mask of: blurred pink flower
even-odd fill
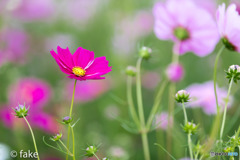
[[[158,85],[161,79],[159,75],[159,73],[155,72],[147,72],[143,74],[142,79],[142,84],[145,88],[150,89],[155,89]]]
[[[184,69],[182,65],[174,63],[173,63],[169,65],[166,71],[168,79],[173,82],[179,82],[181,79],[182,81],[182,79],[184,75]]]
[[[231,4],[226,10],[226,8],[225,4],[221,4],[223,5],[220,5],[216,14],[218,28],[220,35],[223,40],[223,42],[228,49],[240,52],[240,16],[238,12],[235,4]]]
[[[117,146],[114,146],[110,148],[110,155],[114,157],[115,158],[123,158],[127,156],[127,154],[125,150],[121,147]]]
[[[170,118],[167,112],[161,112],[161,113],[156,115],[155,117],[155,121],[154,126],[156,126],[156,129],[161,129],[166,130],[168,127],[168,125],[172,126],[173,124],[173,120],[171,116]]]
[[[91,101],[97,98],[103,94],[110,89],[110,84],[108,80],[106,81],[86,81],[79,83],[76,84],[75,97],[75,102],[79,103],[83,103],[86,102]],[[71,80],[66,85],[64,92],[64,97],[67,97],[68,100],[71,100],[72,96],[72,92],[73,92],[74,85]]]
[[[57,49],[58,55],[54,50],[50,51],[50,52],[53,57],[58,65],[61,71],[68,75],[68,78],[74,79],[82,81],[87,80],[94,80],[105,79],[105,77],[100,77],[110,72],[112,68],[108,66],[108,62],[109,63],[106,59],[106,57],[100,57],[94,58],[94,52],[92,51],[87,50],[80,47],[76,50],[76,52],[72,55],[69,49],[68,48],[64,49],[58,46]]]
[[[9,30],[4,30],[0,31],[0,66],[2,61],[2,63],[9,61],[12,61],[19,62],[23,61],[23,58],[26,53],[27,52],[29,47],[28,42],[28,37],[26,33],[22,31],[18,30],[17,30],[7,29]]]
[[[41,108],[45,106],[48,102],[50,98],[51,94],[51,89],[49,85],[45,82],[39,79],[35,78],[22,78],[24,79],[20,79],[14,84],[9,88],[9,93],[8,95],[10,103],[15,105],[19,103],[22,104],[26,103],[25,104],[35,108]]]
[[[35,107],[31,107],[30,105],[30,107],[27,118],[29,122],[34,128],[38,128],[44,131],[54,133],[58,131],[58,124],[55,120],[55,118],[50,115],[47,114]],[[9,106],[5,105],[7,106],[1,107],[0,114],[1,119],[6,127],[11,128],[18,126],[22,126],[25,125],[27,129],[27,127],[24,122],[25,121],[21,121],[13,115],[13,112],[12,107],[16,107],[14,106]]]
[[[219,36],[217,32],[217,27],[213,17],[207,10],[201,7],[196,5],[192,0],[167,0],[166,3],[160,3],[155,4],[153,12],[155,19],[155,23],[154,30],[157,37],[162,40],[171,40],[175,42],[174,48],[174,52],[180,54],[184,54],[187,52],[192,52],[201,57],[205,56],[211,53],[214,49],[219,40]]]
[[[113,38],[113,45],[114,51],[116,51],[121,54],[128,54],[134,51],[134,49],[136,46],[137,41],[141,38],[148,35],[152,30],[153,22],[153,18],[150,12],[146,11],[139,11],[137,14],[132,17],[127,17],[121,20],[118,20],[116,24],[115,30],[115,34]]]
[[[240,1],[238,0],[231,0],[231,3],[235,4],[237,8],[236,9],[239,15],[240,15]]]
[[[186,89],[190,94],[190,102],[186,105],[189,107],[201,107],[205,113],[209,115],[214,114],[216,114],[217,110],[216,106],[214,90],[214,86],[212,81],[211,81],[200,84],[195,84],[191,85]],[[225,103],[225,99],[227,96],[227,90],[217,87],[218,101],[220,107],[223,108],[224,108]],[[230,100],[228,104],[228,107],[230,107],[233,101],[233,97],[231,96],[230,95]]]
[[[196,5],[201,7],[202,8],[206,10],[214,16],[215,16],[217,7],[217,3],[216,0],[193,0]]]
[[[11,10],[13,14],[13,16],[22,20],[28,21],[39,20],[41,19],[42,20],[47,18],[51,16],[54,11],[54,5],[53,0],[20,0],[17,2],[17,6],[15,3],[14,7],[10,7],[9,10]]]

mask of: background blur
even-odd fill
[[[172,58],[172,42],[161,41],[153,34],[153,23],[152,8],[155,2],[142,0],[42,0],[0,0],[0,135],[0,160],[6,160],[10,150],[33,150],[33,145],[29,130],[22,119],[15,118],[11,113],[11,108],[21,103],[30,104],[29,121],[33,125],[40,155],[44,159],[64,159],[64,155],[46,146],[42,140],[43,135],[47,138],[62,130],[65,139],[66,127],[56,122],[68,114],[70,105],[74,80],[68,79],[60,70],[49,52],[52,48],[56,51],[58,45],[64,48],[68,46],[72,53],[80,46],[94,52],[96,57],[101,56],[106,56],[113,71],[106,75],[106,80],[96,81],[77,82],[77,87],[74,108],[74,120],[81,118],[75,128],[77,155],[80,159],[84,159],[84,150],[88,145],[101,144],[98,154],[101,157],[108,156],[112,159],[131,160],[143,160],[143,155],[141,141],[141,136],[130,133],[124,129],[118,119],[129,119],[128,109],[126,99],[126,81],[125,68],[129,65],[135,65],[139,48],[144,45],[153,49],[152,58],[142,63],[143,95],[145,115],[148,115],[153,103],[154,96],[159,83],[165,76],[165,70]],[[204,58],[198,57],[191,53],[180,56],[180,61],[185,70],[185,75],[183,80],[177,84],[177,89],[185,88],[193,83],[201,83],[212,80],[214,60],[216,54],[215,52]],[[182,132],[180,125],[183,121],[183,112],[176,112],[173,137],[174,144],[172,154],[177,158],[186,157],[186,137]],[[189,117],[201,125],[202,133],[192,138],[199,137],[203,139],[210,131],[214,116],[207,115],[200,108],[187,110]],[[219,86],[227,88],[228,81],[226,80],[224,71],[232,64],[239,64],[240,54],[225,51],[219,63],[218,81]],[[160,129],[149,134],[149,142],[152,159],[165,159],[166,154],[153,144],[157,142],[166,147],[166,131]],[[240,93],[236,84],[233,88],[234,102],[228,113],[228,117],[234,117],[236,121],[239,116],[239,101]],[[232,136],[238,125],[234,122],[227,122],[226,133]],[[168,111],[168,94],[166,90],[162,103],[162,110]]]

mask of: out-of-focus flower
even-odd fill
[[[26,117],[28,114],[29,107],[27,108],[26,109],[25,105],[20,105],[20,104],[16,107],[12,109],[14,110],[16,114],[15,115],[16,117],[21,118]]]
[[[155,23],[154,30],[157,37],[162,40],[171,40],[175,42],[174,48],[174,52],[179,54],[183,54],[187,52],[193,52],[197,55],[202,57],[207,55],[211,53],[214,49],[219,39],[219,35],[216,31],[217,27],[213,17],[209,12],[197,5],[191,0],[167,0],[166,3],[157,3],[154,8],[153,12],[155,19]]]
[[[151,90],[151,89],[155,89],[158,85],[161,79],[161,76],[160,78],[159,73],[151,71],[149,72],[147,72],[142,75],[142,83],[143,87],[144,87]]]
[[[50,51],[51,54],[59,66],[62,72],[63,72],[68,75],[69,75],[68,78],[74,79],[82,81],[84,80],[88,80],[93,79],[91,80],[105,79],[105,77],[101,77],[101,76],[106,74],[111,71],[111,67],[108,66],[108,62],[105,57],[100,57],[94,58],[94,52],[92,51],[87,50],[80,47],[76,50],[76,52],[72,55],[69,49],[68,48],[64,49],[58,46],[57,49],[58,55],[54,50]]]
[[[169,65],[166,71],[168,79],[173,82],[179,82],[181,79],[182,81],[182,79],[184,75],[184,67],[183,69],[182,65],[175,63],[173,63]]]
[[[23,57],[27,52],[29,47],[28,42],[28,37],[26,33],[22,31],[18,30],[8,29],[6,30],[1,30],[0,33],[0,64],[9,61],[21,62],[23,61]]]
[[[7,5],[7,9],[11,11],[13,16],[20,19],[25,21],[42,20],[47,18],[51,16],[54,11],[54,5],[53,0],[14,0],[10,0]]]
[[[111,120],[115,119],[119,116],[119,112],[120,112],[118,107],[113,105],[109,105],[111,106],[107,106],[104,110],[105,117]]]
[[[128,76],[132,76],[132,77],[136,76],[136,68],[132,66],[128,66],[126,69],[126,71],[125,71]]]
[[[117,146],[114,146],[110,148],[109,151],[111,156],[115,158],[124,159],[126,159],[128,156],[127,152],[121,147]]]
[[[145,46],[141,47],[141,49],[139,51],[139,56],[143,58],[144,59],[148,60],[151,56],[152,50],[151,48]]]
[[[215,97],[214,90],[214,86],[212,81],[211,81],[200,84],[196,84],[190,85],[187,89],[191,96],[191,102],[189,102],[187,106],[190,107],[201,107],[205,113],[210,115],[212,114],[216,114],[217,112]],[[227,92],[225,89],[217,87],[218,102],[220,107],[223,108],[225,104],[225,99],[227,96]],[[229,100],[228,107],[230,107],[233,101],[232,95],[231,97],[230,95]]]
[[[196,4],[196,5],[201,7],[202,8],[206,10],[210,13],[215,17],[215,15],[217,7],[217,1],[215,0],[199,0],[201,1],[197,0],[193,0]]]
[[[49,100],[51,95],[51,89],[49,85],[45,82],[39,79],[35,78],[22,78],[24,79],[20,79],[14,84],[9,88],[9,92],[8,96],[9,98],[10,104],[16,104],[20,103],[22,104],[26,104],[26,106],[31,106],[31,108],[40,108],[44,107]]]
[[[72,122],[73,120],[71,117],[67,116],[62,119],[62,120],[64,124],[68,124]]]
[[[235,4],[237,8],[236,9],[240,16],[240,1],[238,0],[231,0],[231,3]]]
[[[124,19],[116,23],[115,35],[113,39],[113,50],[118,53],[121,54],[128,54],[133,52],[136,47],[136,44],[139,39],[149,34],[152,30],[153,22],[153,18],[150,12],[146,11],[139,11],[135,16],[131,17],[127,17]]]
[[[219,6],[219,7],[216,14],[217,22],[219,33],[226,48],[230,50],[240,52],[240,34],[239,36],[240,28],[240,16],[238,12],[235,4],[233,4],[229,5],[227,9],[226,8],[225,4],[223,4]]]
[[[184,129],[185,133],[191,134],[195,134],[197,131],[198,127],[199,126],[191,122],[186,122],[184,126],[183,127],[183,131]]]
[[[167,126],[172,126],[173,124],[173,119],[171,116],[170,118],[167,112],[161,112],[161,113],[156,115],[155,119],[155,123],[154,124],[156,127],[156,129],[161,129],[165,130],[169,127]]]
[[[178,159],[181,160],[191,160],[191,158],[189,158],[185,157],[185,158]]]
[[[48,114],[47,114],[40,110],[30,106],[27,117],[29,122],[34,128],[38,128],[47,132],[51,132],[53,133],[57,131],[58,131],[58,123],[56,123],[55,118]],[[21,126],[26,125],[25,123],[21,123],[20,125],[20,121],[13,115],[13,110],[12,112],[11,106],[7,106],[5,105],[0,111],[0,118],[2,122],[3,120],[4,125],[9,128],[12,128],[16,126]]]
[[[185,90],[180,90],[176,93],[175,98],[175,100],[179,103],[183,103],[188,102],[190,98],[188,97],[190,96],[189,92],[188,92]]]
[[[54,136],[50,138],[50,140],[55,141],[57,141],[61,139],[62,137],[62,133],[59,133]]]
[[[98,150],[96,146],[90,146],[86,148],[86,152],[85,156],[90,157],[94,156]]]
[[[0,160],[5,160],[11,158],[9,156],[10,150],[8,146],[2,143],[0,143],[0,153],[1,157],[0,155]]]
[[[110,86],[108,79],[107,81],[85,81],[81,83],[77,83],[76,85],[75,94],[75,102],[80,103],[82,103],[90,101],[95,99],[99,97],[103,94],[109,90]],[[69,100],[71,100],[73,91],[74,85],[70,80],[66,85],[66,89],[64,91],[64,97],[65,97]]]

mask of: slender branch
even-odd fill
[[[98,159],[96,160],[100,160],[98,156],[94,153],[93,152],[94,156]]]
[[[191,133],[188,133],[188,143],[189,149],[191,160],[193,160],[192,146],[191,137]]]
[[[65,145],[59,138],[59,141],[66,150],[72,157],[73,155]]]
[[[127,78],[127,98],[130,111],[131,116],[138,128],[140,128],[140,124],[139,119],[137,115],[133,101],[132,92],[132,78],[133,77],[129,76]]]
[[[187,115],[185,107],[184,102],[182,102],[183,111],[184,113],[185,123],[185,125],[188,121]]]
[[[161,86],[157,94],[155,99],[154,104],[150,113],[150,115],[147,122],[147,129],[150,129],[151,125],[156,114],[159,108],[159,107],[162,97],[164,91],[168,82],[166,79],[161,85]]]
[[[74,133],[73,127],[71,127],[72,134],[72,138],[73,144],[72,143],[73,147],[73,153],[72,151],[73,156],[73,160],[75,160],[75,146]]]
[[[220,140],[222,144],[222,138],[225,124],[226,118],[227,106],[229,101],[229,97],[231,90],[233,82],[233,77],[230,82],[229,88],[228,91],[227,98],[225,104],[223,118],[221,129],[220,136]]]
[[[71,104],[70,110],[69,117],[72,117],[72,112],[73,108],[74,98],[76,86],[77,80],[75,80],[73,92]],[[68,126],[68,132],[67,143],[67,147],[69,150],[69,145],[70,141],[69,143],[70,139],[70,126]],[[66,155],[66,160],[68,160],[68,155]]]
[[[143,107],[142,97],[141,82],[141,66],[142,58],[139,58],[137,62],[137,66],[136,67],[137,71],[136,76],[136,86],[137,98],[138,106],[138,110],[141,126],[141,133],[143,145],[144,154],[145,158],[145,160],[150,160],[150,155],[148,143],[148,139],[146,131],[145,121]]]
[[[28,126],[30,130],[32,137],[35,149],[35,152],[36,150],[38,160],[40,160],[38,151],[36,143],[34,134],[30,125],[28,121],[23,114],[22,115]]]

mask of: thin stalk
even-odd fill
[[[98,156],[94,153],[94,156],[98,159],[96,160],[100,160]]]
[[[164,91],[168,82],[166,79],[161,85],[161,86],[157,94],[155,99],[154,104],[150,113],[150,115],[147,122],[147,129],[150,129],[151,125],[156,114],[159,108],[159,107],[162,97]]]
[[[199,151],[197,151],[197,153],[195,155],[194,159],[197,160],[198,154],[199,156]]]
[[[187,115],[185,107],[184,102],[182,102],[183,111],[184,113],[185,123],[185,125],[188,121]]]
[[[74,98],[76,86],[77,80],[75,80],[73,92],[71,104],[69,116],[70,118],[72,116],[72,112],[73,108]],[[69,149],[69,145],[70,133],[70,129],[71,131],[70,126],[68,126],[68,132],[67,145],[68,150]],[[68,155],[66,155],[66,160],[68,160]]]
[[[71,127],[72,134],[72,138],[73,144],[72,143],[73,147],[73,153],[72,151],[73,156],[73,160],[75,160],[75,146],[74,133],[73,127]]]
[[[189,149],[191,160],[193,160],[192,146],[191,137],[191,133],[188,133],[188,143]]]
[[[223,46],[222,46],[217,54],[215,61],[214,70],[213,81],[214,79],[214,90],[216,103],[217,111],[219,112],[218,98],[217,93],[216,83],[217,79],[217,70],[218,62],[222,52],[223,52],[223,51],[225,47]]]
[[[225,123],[226,119],[227,107],[229,101],[229,97],[231,90],[233,82],[233,77],[230,82],[229,88],[228,91],[227,98],[225,104],[223,118],[221,129],[220,136],[220,141],[222,144],[222,139]]]
[[[239,151],[239,155],[240,153],[240,146],[238,146]],[[239,156],[239,160],[240,160],[240,155]]]
[[[146,131],[145,121],[143,107],[142,97],[141,82],[141,66],[142,58],[139,58],[137,62],[136,69],[137,69],[136,80],[136,90],[137,96],[138,110],[141,126],[141,132],[143,147],[145,160],[150,160],[150,155],[148,143],[148,139]]]
[[[139,119],[137,115],[133,101],[132,92],[132,78],[133,77],[129,76],[127,78],[127,99],[130,111],[131,116],[138,128],[138,129],[140,128],[140,124]]]
[[[32,137],[34,145],[35,151],[37,154],[37,156],[38,160],[40,160],[37,147],[34,134],[30,125],[28,121],[23,114],[22,115],[28,126],[30,130]]]
[[[68,155],[69,153],[72,157],[73,155],[65,145],[59,138],[59,141],[66,150],[68,153]]]

